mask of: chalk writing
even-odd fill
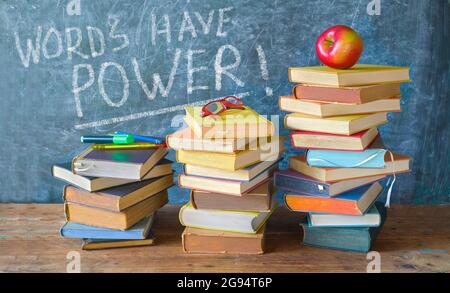
[[[69,16],[73,16],[75,15],[80,16],[81,14],[81,0],[70,0],[68,4],[67,5],[66,9],[67,13]]]
[[[131,88],[138,86],[137,90],[144,94],[148,101],[154,101],[157,97],[169,98],[174,85],[183,86],[182,82],[177,84],[178,75],[185,74],[185,88],[185,92],[187,96],[196,94],[201,91],[224,91],[224,79],[231,81],[238,87],[244,87],[245,83],[238,73],[241,62],[241,52],[236,46],[225,42],[216,47],[181,49],[179,45],[163,54],[168,57],[166,68],[148,73],[145,66],[135,53],[127,56],[129,62],[125,63],[112,60],[103,60],[111,53],[116,53],[130,47],[130,38],[122,27],[122,19],[116,14],[107,15],[106,26],[97,25],[73,26],[58,28],[53,24],[37,24],[33,36],[23,37],[18,31],[14,32],[15,44],[20,61],[25,68],[29,68],[32,64],[37,65],[41,62],[41,55],[47,60],[65,58],[72,66],[72,92],[75,104],[76,117],[85,118],[85,98],[91,97],[97,88],[98,95],[107,107],[119,108],[127,104]],[[147,14],[149,31],[148,43],[150,47],[165,50],[162,45],[168,46],[172,43],[191,42],[203,36],[224,39],[232,32],[234,7],[226,7],[208,11],[204,14],[197,11],[182,10],[179,14],[179,29],[174,27],[174,16],[165,13],[157,14],[153,10]],[[263,47],[258,44],[256,48],[262,79],[266,84],[265,90],[267,95],[272,95],[272,89],[267,86],[269,75],[266,56]],[[70,1],[66,7],[68,15],[81,15],[81,1]],[[114,88],[108,88],[111,80],[110,76],[114,76]],[[89,61],[101,57],[104,62],[96,63]],[[210,85],[205,78],[211,77],[215,80]],[[82,128],[98,124],[86,124],[76,126]],[[139,115],[129,118],[135,119]],[[109,123],[117,120],[111,119]]]

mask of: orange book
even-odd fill
[[[371,185],[367,186],[367,185],[354,190],[349,191],[337,197],[325,197],[306,195],[298,195],[290,193],[285,196],[285,203],[288,208],[294,211],[309,212],[333,214],[354,215],[363,215],[375,201],[383,188],[377,181]]]

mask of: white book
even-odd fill
[[[379,227],[381,223],[381,216],[375,204],[363,215],[351,215],[329,214],[313,213],[309,213],[308,218],[309,226],[314,227]]]
[[[183,226],[194,228],[222,231],[255,234],[257,233],[267,220],[277,205],[276,200],[272,200],[272,207],[270,211],[264,212],[254,212],[232,211],[220,210],[196,209],[189,203],[183,206],[180,211],[179,216],[180,221]]]

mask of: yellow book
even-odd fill
[[[279,108],[282,110],[287,112],[298,113],[321,117],[331,117],[345,115],[349,115],[364,114],[380,112],[401,112],[400,98],[381,99],[361,104],[326,103],[325,102],[309,101],[296,98],[292,96],[279,96]]]
[[[325,66],[301,67],[297,67],[289,68],[288,72],[290,81],[297,83],[324,85],[332,86],[336,87],[355,86],[386,83],[410,82],[409,67],[404,67],[377,65],[358,64],[349,69],[335,69]]]
[[[177,162],[184,164],[188,164],[214,168],[229,171],[235,171],[254,164],[261,161],[271,160],[276,161],[279,157],[280,153],[284,151],[284,137],[273,137],[264,142],[260,141],[260,145],[255,147],[249,146],[249,149],[230,154],[228,153],[207,152],[199,151],[177,150],[176,155]]]
[[[256,234],[266,222],[277,206],[277,201],[273,199],[270,211],[264,212],[230,211],[224,210],[202,209],[195,209],[190,202],[183,206],[180,210],[179,216],[180,222],[183,226],[194,228],[221,231],[241,233]]]
[[[323,118],[297,113],[286,115],[284,123],[286,128],[297,130],[345,135],[351,135],[377,126],[382,124],[387,123],[387,113],[384,112],[365,115],[352,115]]]
[[[202,107],[189,107],[191,106],[185,108],[186,114],[185,120],[187,124],[192,130],[196,136],[204,138],[224,138],[231,139],[242,138],[265,137],[272,136],[274,133],[274,127],[272,123],[249,107],[242,110],[238,109],[233,109],[227,110],[218,115],[213,115],[205,117],[201,117],[201,111]]]

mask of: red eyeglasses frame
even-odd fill
[[[202,107],[201,116],[202,117],[206,117],[212,115],[217,115],[227,110],[232,109],[245,109],[244,102],[243,104],[242,100],[235,96],[226,96],[225,98],[213,101],[212,101],[208,103]],[[208,106],[215,103],[220,103],[223,107],[220,111],[216,113],[212,113],[212,112],[208,110]],[[237,104],[229,102],[228,99],[230,98],[234,99],[240,102],[242,104]]]

